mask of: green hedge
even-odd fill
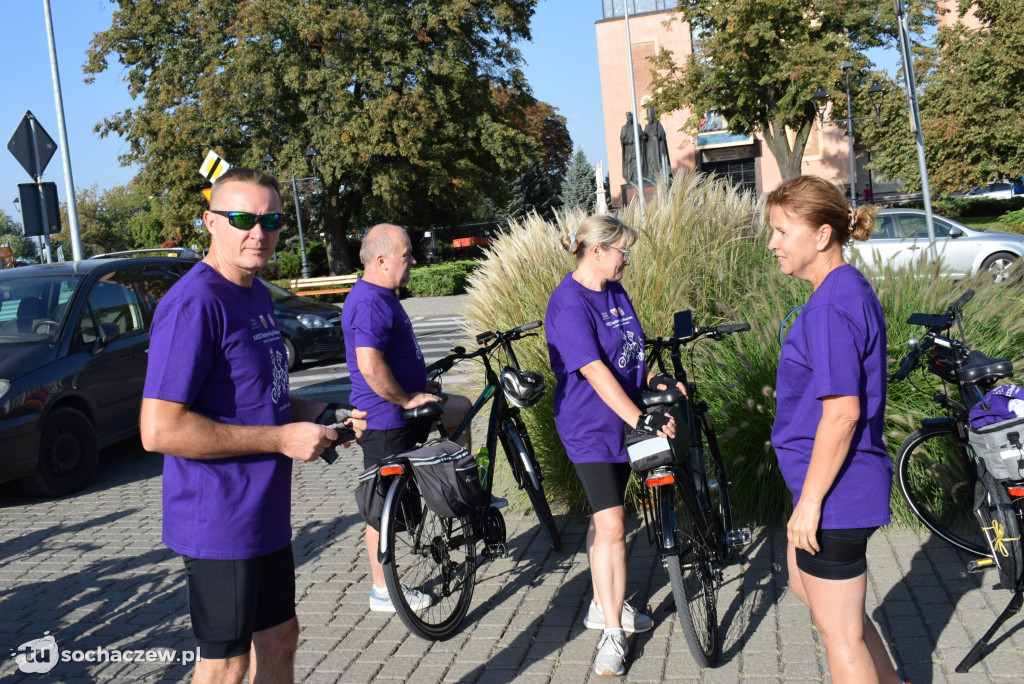
[[[404,289],[412,296],[418,297],[425,296],[447,296],[465,293],[467,281],[471,273],[481,265],[479,261],[463,260],[437,264],[414,267],[410,275],[410,280]]]

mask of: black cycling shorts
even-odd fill
[[[573,464],[593,512],[624,505],[624,498],[627,482],[632,471],[629,462],[619,463],[594,462],[592,463],[577,463]]]
[[[878,527],[837,529],[819,530],[817,538],[820,551],[813,555],[802,549],[795,549],[797,567],[803,572],[817,578],[832,580],[843,580],[852,579],[866,573],[866,551],[868,539]]]
[[[291,544],[280,550],[254,559],[230,560],[198,559],[184,556],[189,608],[194,635],[202,658],[223,659],[248,653],[254,633],[282,624],[295,617],[295,569]]]
[[[433,425],[432,421],[424,419],[410,423],[404,427],[384,430],[367,430],[357,441],[363,451],[364,470],[376,466],[389,457],[406,453],[412,451],[426,440]],[[361,483],[356,489],[357,506],[364,521],[375,529],[379,528],[385,492],[379,491],[380,481]]]

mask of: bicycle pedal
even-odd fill
[[[998,567],[997,564],[993,558],[983,558],[981,559],[972,560],[967,563],[967,571],[970,573],[980,572],[990,568],[994,568]]]
[[[726,542],[729,547],[739,547],[747,545],[752,542],[752,534],[750,528],[746,527],[741,528],[735,528],[729,531],[726,535]]]
[[[497,543],[495,544],[486,544],[484,551],[484,556],[489,560],[491,560],[504,557],[508,555],[508,549],[506,544],[502,543]]]

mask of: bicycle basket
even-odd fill
[[[500,375],[500,383],[509,402],[520,408],[527,408],[536,404],[546,391],[546,385],[542,377],[536,373],[524,370],[516,370],[505,366]]]
[[[412,467],[413,474],[427,507],[438,515],[448,518],[464,516],[483,504],[485,496],[479,479],[476,460],[465,448],[450,441],[440,441],[420,448],[405,455]]]
[[[995,423],[979,428],[970,427],[968,436],[970,444],[979,458],[984,462],[986,469],[997,481],[1016,480],[1024,480],[1024,417]]]

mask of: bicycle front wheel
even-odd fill
[[[442,640],[454,635],[468,611],[474,590],[476,566],[476,546],[470,517],[443,518],[427,508],[412,476],[405,476],[399,482],[389,511],[384,511],[388,518],[387,541],[391,554],[383,566],[387,587],[398,616],[413,633],[427,640]]]
[[[508,443],[503,445],[512,467],[517,470],[520,476],[522,486],[526,491],[532,506],[548,537],[552,550],[559,551],[561,546],[560,533],[552,514],[540,481],[539,466],[533,453],[532,446],[528,444],[528,437],[522,434],[512,424],[507,424],[506,429]]]
[[[910,434],[898,448],[895,467],[895,478],[899,491],[914,515],[938,536],[959,549],[979,557],[990,556],[987,542],[973,513],[976,467],[965,446],[957,437],[953,422],[924,426]]]
[[[671,516],[675,522],[676,538],[680,546],[679,552],[664,556],[663,560],[668,573],[678,616],[688,645],[696,662],[703,667],[711,666],[717,661],[720,647],[720,641],[717,617],[717,589],[715,560],[711,551],[702,541],[683,503],[678,496],[673,497],[670,488],[664,488],[662,495],[663,508],[662,516]]]

